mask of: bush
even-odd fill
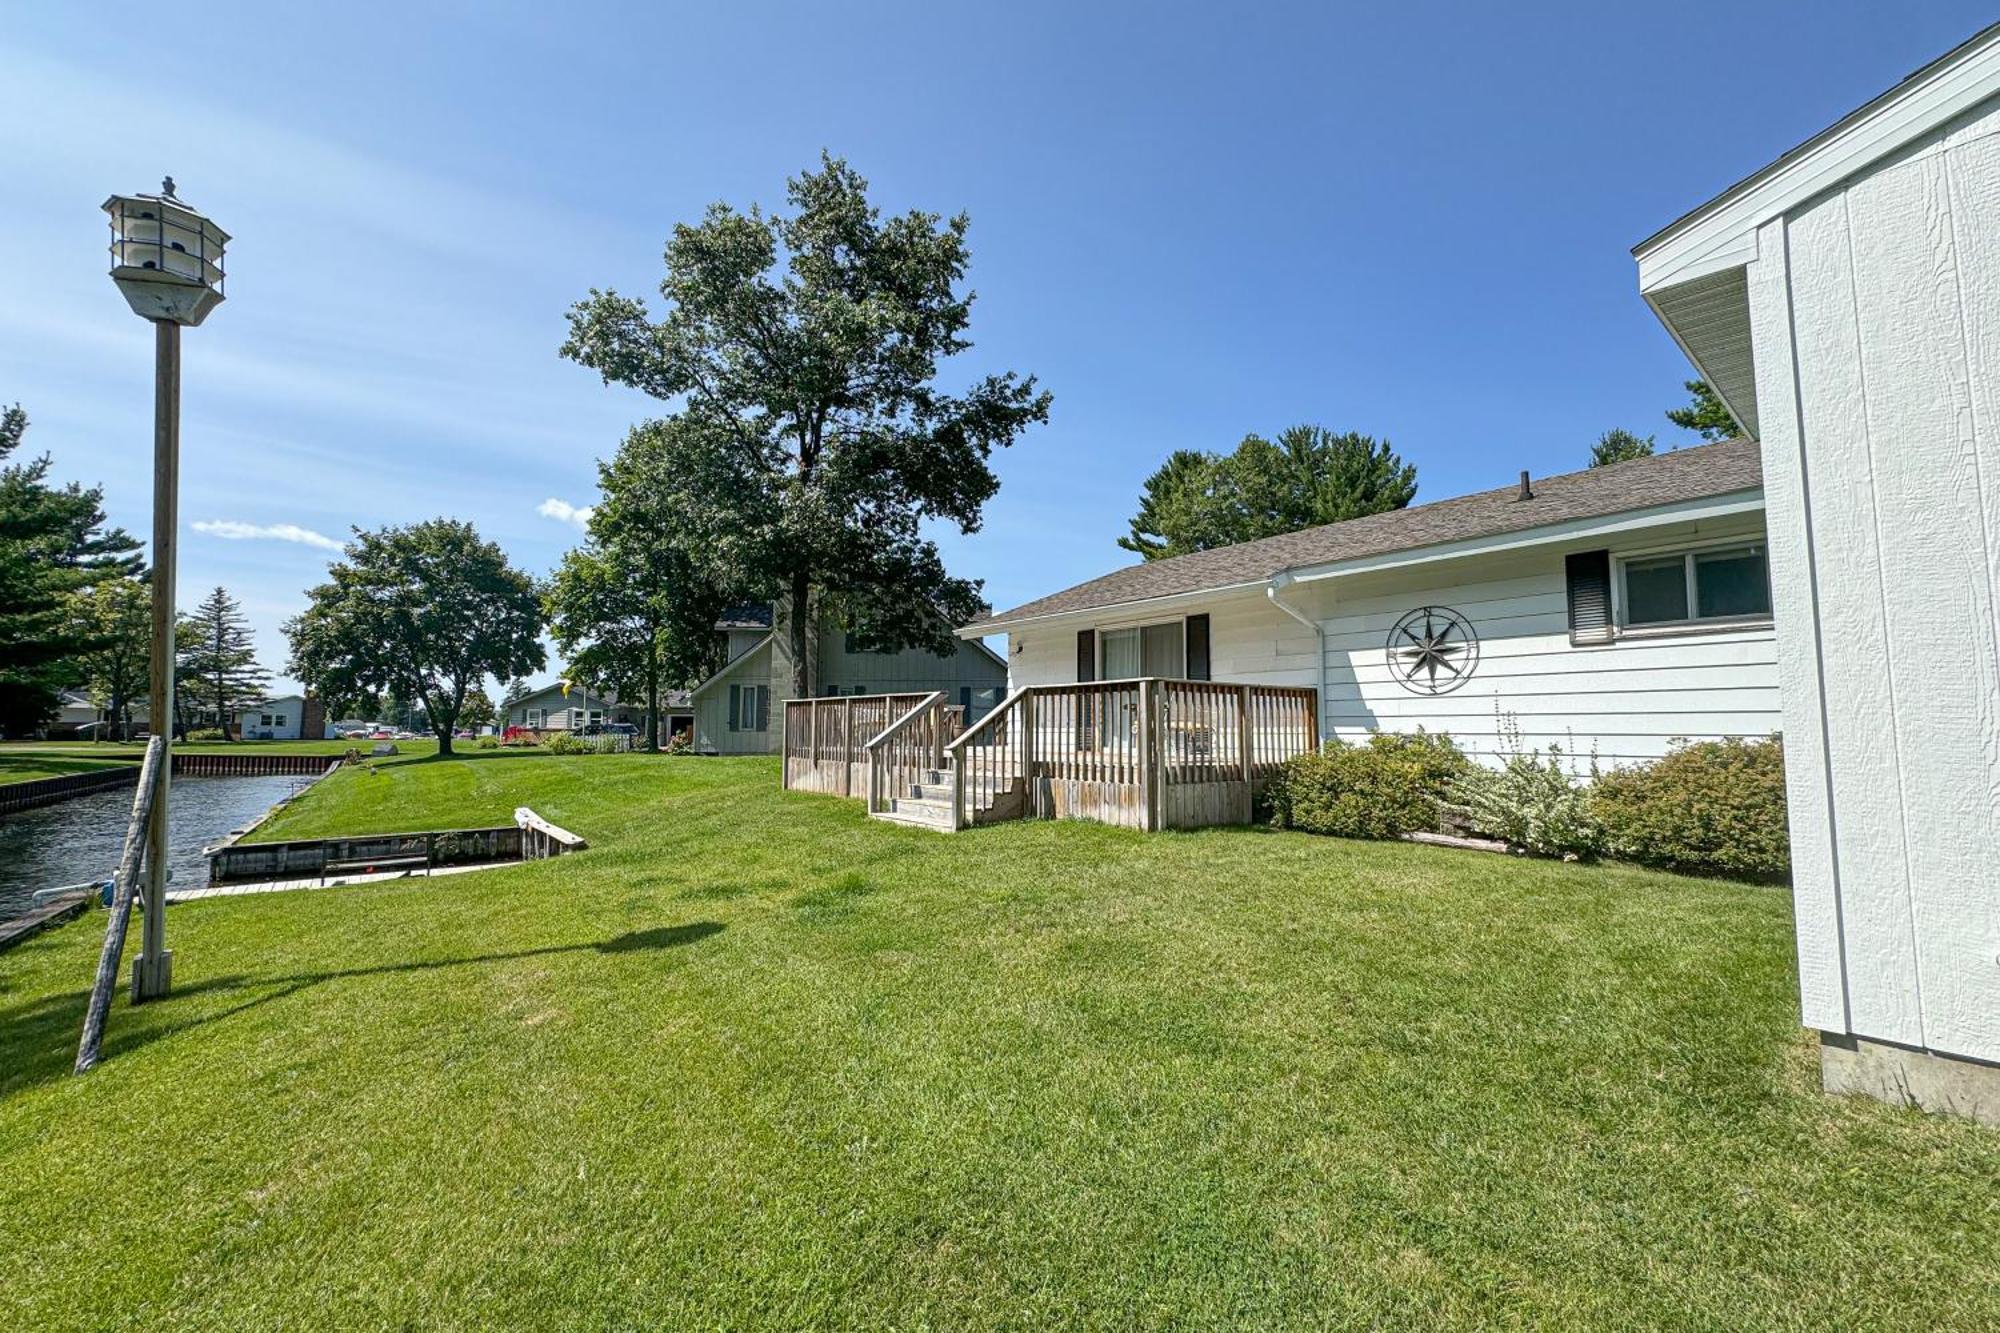
[[[691,732],[685,730],[671,734],[661,746],[661,752],[670,755],[677,755],[693,753],[693,737]]]
[[[1539,854],[1574,859],[1597,854],[1603,836],[1591,809],[1590,789],[1560,746],[1552,743],[1545,752],[1522,748],[1518,724],[1510,715],[1498,719],[1503,762],[1499,770],[1469,765],[1453,785],[1451,798],[1459,808],[1454,812],[1478,832]],[[1589,770],[1594,777],[1596,766],[1593,753]]]
[[[189,729],[185,738],[190,742],[215,741],[223,741],[228,739],[227,735],[221,728],[210,728]]]
[[[1363,746],[1333,740],[1318,752],[1295,757],[1282,765],[1266,792],[1271,824],[1317,834],[1366,839],[1394,839],[1408,832],[1436,829],[1440,802],[1468,762],[1447,735],[1419,732],[1411,734],[1376,734]]]
[[[496,735],[486,734],[478,737],[475,742],[476,748],[483,750],[492,750],[500,747],[500,740]]]
[[[1674,870],[1757,879],[1781,879],[1790,875],[1782,741],[1773,737],[1759,741],[1730,740],[1680,744],[1667,756],[1650,764],[1612,771],[1601,778],[1592,790],[1593,813],[1603,826],[1607,852],[1635,862]]]
[[[543,739],[543,746],[548,752],[558,755],[574,755],[588,752],[593,748],[580,738],[565,731],[559,731]]]

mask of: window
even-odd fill
[[[731,732],[768,730],[770,691],[768,686],[745,686],[731,685],[729,691],[727,729]]]
[[[545,719],[545,710],[540,708],[530,708],[523,711],[524,726],[538,730],[543,727]]]
[[[1632,558],[1622,561],[1622,623],[1635,628],[1768,619],[1772,613],[1766,549],[1762,543]]]
[[[1102,664],[1099,676],[1107,681],[1143,677],[1185,678],[1186,674],[1184,622],[1178,621],[1105,631],[1100,636]]]

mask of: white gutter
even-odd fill
[[[1324,738],[1327,701],[1327,671],[1326,634],[1323,622],[1313,620],[1280,599],[1278,594],[1296,581],[1291,571],[1282,571],[1270,579],[1264,591],[1271,605],[1314,632],[1318,643],[1317,700],[1319,731]]]

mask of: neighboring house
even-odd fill
[[[643,701],[623,702],[615,691],[599,691],[573,685],[565,697],[560,682],[555,682],[519,700],[506,710],[504,727],[523,727],[538,731],[580,731],[592,723],[629,723],[643,729],[647,718]],[[663,692],[660,711],[662,744],[675,733],[691,728],[693,711],[683,690]]]
[[[1819,1030],[1826,1086],[2000,1120],[2000,24],[1996,24],[1653,236],[1636,248],[1641,292],[1700,371],[1763,444],[1783,698],[1793,889],[1804,1022]]]
[[[292,740],[304,738],[323,739],[324,723],[320,722],[317,734],[308,735],[305,727],[308,702],[303,695],[292,694],[269,698],[250,708],[241,711],[236,715],[235,730],[237,738],[247,740]]]
[[[1587,765],[1593,751],[1604,766],[1658,757],[1675,739],[1764,735],[1780,728],[1778,678],[1766,561],[1762,482],[1757,443],[1740,439],[1562,475],[1212,550],[1131,566],[964,627],[964,636],[1008,635],[1008,687],[1151,676],[1314,687],[1319,691],[1322,735],[1354,740],[1376,731],[1447,731],[1473,755],[1492,763],[1511,725],[1524,746],[1560,745]]]
[[[767,607],[733,609],[718,622],[717,631],[727,635],[729,656],[726,665],[692,691],[696,749],[708,754],[776,753],[781,742],[782,702],[794,695],[793,663],[786,620]],[[844,631],[828,624],[818,632],[813,677],[817,694],[827,696],[944,691],[950,700],[964,707],[968,721],[981,717],[1003,698],[1007,679],[1006,665],[981,643],[961,643],[953,654],[942,656],[918,649],[884,654],[860,651]]]
[[[100,709],[85,692],[74,690],[63,690],[60,695],[58,714],[45,725],[42,734],[49,739],[88,739],[115,729],[107,724],[107,710]]]

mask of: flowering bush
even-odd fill
[[[1470,765],[1453,783],[1451,797],[1461,818],[1477,831],[1539,854],[1575,859],[1596,854],[1602,846],[1602,831],[1592,811],[1587,781],[1559,745],[1551,743],[1545,751],[1523,747],[1517,719],[1508,714],[1497,718],[1503,762],[1499,769]],[[1594,752],[1587,771],[1592,778],[1597,774]]]

